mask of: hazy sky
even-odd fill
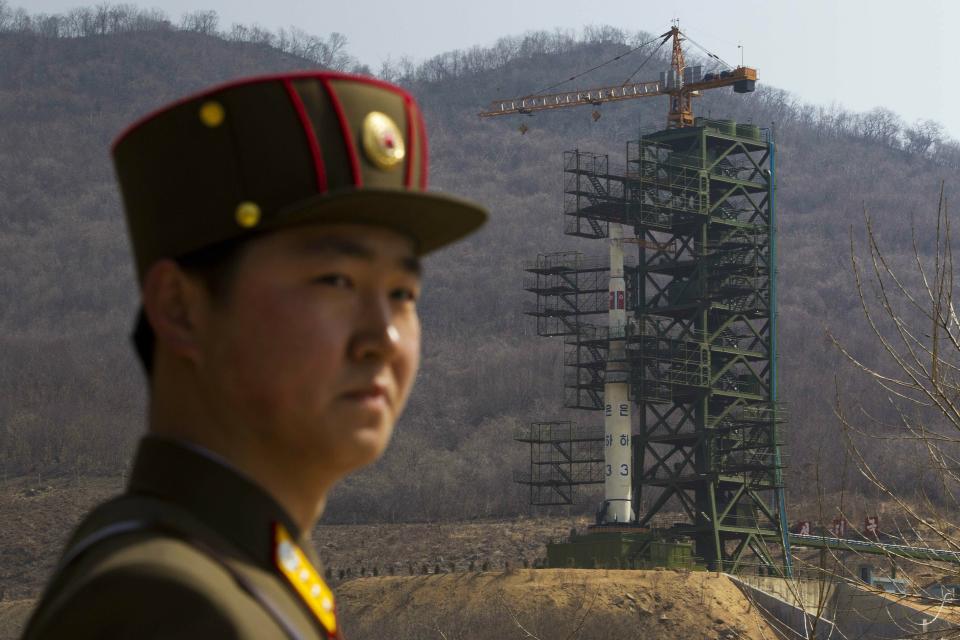
[[[383,60],[407,55],[417,60],[451,49],[493,44],[499,36],[521,34],[527,30],[578,29],[586,25],[609,24],[630,31],[665,32],[674,17],[691,37],[732,64],[739,60],[738,44],[743,44],[746,64],[758,68],[759,80],[790,91],[807,101],[819,104],[836,103],[858,111],[885,105],[910,122],[924,117],[942,122],[953,137],[960,138],[960,71],[955,64],[960,23],[960,0],[803,0],[730,0],[722,3],[715,0],[473,0],[467,3],[453,0],[357,0],[340,2],[284,0],[253,2],[246,0],[122,0],[134,4],[162,9],[175,18],[187,11],[212,8],[220,14],[223,27],[235,22],[256,23],[269,28],[295,26],[322,36],[334,31],[347,35],[350,52],[376,71]],[[13,0],[9,3],[36,12],[59,12],[88,3],[69,0]],[[571,71],[558,69],[558,78]]]

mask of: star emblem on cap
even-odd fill
[[[368,159],[377,167],[384,170],[393,169],[400,165],[406,154],[404,139],[396,123],[387,115],[378,111],[372,111],[364,118],[362,130],[362,139],[364,151]]]

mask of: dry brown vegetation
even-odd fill
[[[536,518],[518,517],[511,519],[357,525],[320,525],[313,531],[313,539],[318,551],[334,582],[341,581],[340,572],[349,570],[351,579],[367,575],[416,575],[428,573],[489,569],[521,568],[536,565],[546,556],[545,543],[568,535],[571,526],[588,525],[587,518],[541,517]]]
[[[512,519],[434,523],[411,523],[360,525],[319,525],[312,533],[314,544],[326,567],[330,569],[333,583],[341,583],[339,572],[349,570],[349,578],[393,572],[398,575],[455,571],[487,569],[519,568],[545,556],[545,542],[565,535],[571,526],[584,526],[584,518],[520,518]],[[58,558],[62,546],[72,529],[91,507],[119,493],[124,478],[114,477],[54,478],[38,483],[36,478],[18,478],[0,482],[0,601],[36,597]]]
[[[13,600],[36,597],[53,568],[72,529],[89,509],[119,492],[123,483],[120,477],[85,478],[81,480],[60,478],[38,483],[35,477],[0,482],[0,600]]]

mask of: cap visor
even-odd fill
[[[474,203],[451,196],[425,192],[400,191],[395,189],[365,188],[328,194],[302,201],[279,212],[269,223],[270,228],[313,222],[329,224],[366,224],[389,228],[412,238],[416,244],[416,254],[422,255],[462,238],[481,226],[488,217],[486,210]]]

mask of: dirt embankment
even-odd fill
[[[436,638],[440,640],[571,640],[646,639],[771,640],[778,637],[728,578],[707,572],[679,573],[668,571],[530,570],[503,572],[466,572],[408,577],[380,577],[346,581],[337,591],[341,623],[348,640],[381,640],[385,638]],[[34,602],[28,600],[0,602],[0,640],[14,640],[25,623]]]
[[[705,639],[772,639],[777,637],[735,585],[725,577],[703,572],[584,570],[565,569],[529,570],[502,572],[469,572],[422,576],[365,578],[346,582],[338,588],[338,604],[345,635],[352,640],[391,638],[434,638],[450,640],[525,639],[560,640],[688,638]]]
[[[567,533],[571,526],[581,527],[586,522],[559,517],[441,523],[319,526],[313,533],[314,541],[327,566],[334,570],[344,624],[349,640],[391,637],[465,639],[550,638],[770,638],[774,637],[729,580],[708,573],[640,572],[521,569],[522,565],[545,555],[544,542]],[[121,490],[121,478],[35,479],[20,478],[0,482],[0,640],[17,638],[34,602],[60,553],[63,542],[86,510]],[[378,569],[380,577],[338,581],[339,570],[350,568],[352,577]],[[411,569],[418,574],[425,569],[432,575],[409,575]],[[491,571],[479,571],[486,564]]]

